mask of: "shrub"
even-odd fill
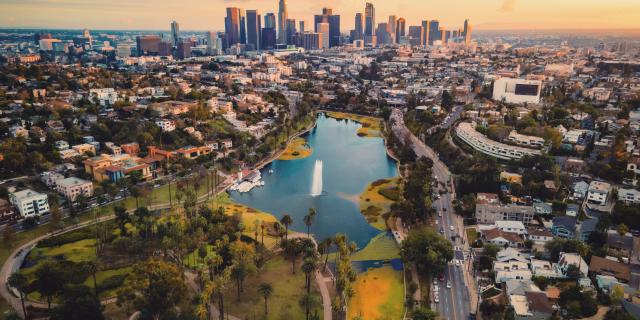
[[[376,187],[390,182],[390,180],[388,179],[379,179],[370,184],[374,187]]]
[[[121,286],[124,282],[128,275],[127,274],[124,274],[120,275],[114,275],[105,279],[100,283],[98,285],[98,291],[100,292],[104,292],[110,290],[115,289]]]
[[[66,244],[71,243],[89,238],[92,236],[92,230],[89,228],[83,228],[77,230],[58,235],[53,237],[42,240],[38,242],[37,247],[41,248],[48,247],[60,246]]]

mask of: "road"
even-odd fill
[[[411,133],[404,124],[402,111],[398,109],[393,109],[391,117],[392,123],[392,129],[401,142],[408,138],[414,151],[418,157],[426,157],[433,160],[433,172],[437,185],[434,190],[443,190],[438,199],[433,199],[434,206],[438,213],[438,227],[443,235],[452,242],[455,249],[455,260],[464,260],[464,248],[469,244],[463,243],[464,229],[462,218],[454,214],[452,202],[455,197],[455,191],[450,172],[446,165],[440,161],[434,151]],[[471,293],[467,285],[470,279],[470,275],[465,275],[464,262],[457,266],[452,262],[447,267],[444,274],[444,281],[439,281],[439,302],[434,305],[440,316],[448,319],[468,319],[471,302]],[[462,108],[458,106],[451,115],[439,126],[445,128],[451,125],[460,115]],[[451,289],[446,288],[447,281],[451,283]]]

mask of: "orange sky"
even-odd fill
[[[640,29],[640,0],[394,0],[372,1],[376,8],[376,22],[385,22],[391,13],[407,19],[407,25],[414,25],[425,19],[439,19],[445,27],[459,28],[465,18],[469,18],[476,29]],[[222,30],[225,7],[235,6],[247,9],[257,9],[262,13],[277,11],[277,0],[87,0],[0,0],[0,27],[66,28],[115,29],[168,29],[171,20],[176,19],[184,30]],[[341,28],[345,31],[353,28],[353,17],[355,13],[364,11],[365,1],[341,0],[310,1],[305,0],[288,0],[290,17],[308,21],[325,6],[333,8],[335,13],[342,15]]]

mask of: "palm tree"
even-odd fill
[[[273,288],[271,284],[267,283],[261,283],[258,288],[258,292],[263,296],[264,300],[265,315],[269,314],[268,313],[268,298],[272,295],[273,291]]]
[[[281,223],[285,226],[285,241],[289,240],[288,239],[288,227],[293,223],[293,219],[292,218],[289,214],[285,214],[281,219]]]
[[[14,288],[18,290],[21,301],[23,314],[25,319],[28,319],[28,317],[25,305],[24,298],[24,294],[23,290],[25,289],[28,284],[28,282],[27,278],[23,275],[17,272],[13,272],[8,279],[8,282],[9,286]]]
[[[301,268],[305,274],[305,284],[307,292],[307,294],[310,294],[310,290],[311,284],[312,273],[316,270],[317,266],[316,259],[315,255],[312,255],[312,256],[305,258]]]
[[[322,270],[325,270],[328,262],[328,258],[331,247],[333,243],[333,240],[330,236],[329,238],[325,238],[320,244],[324,247],[325,255],[325,259],[324,264]]]
[[[315,220],[316,212],[315,208],[309,208],[308,214],[303,217],[305,226],[306,224],[307,230],[308,238],[310,238],[310,228],[314,221]]]

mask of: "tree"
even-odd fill
[[[261,283],[258,288],[258,292],[263,296],[264,300],[265,317],[267,314],[268,316],[268,298],[272,295],[273,291],[273,288],[271,284],[267,283]]]
[[[14,288],[18,290],[21,301],[22,309],[23,314],[25,319],[28,319],[28,316],[24,300],[25,296],[24,295],[24,291],[28,285],[28,281],[25,276],[18,272],[13,272],[8,279],[9,286]]]
[[[405,261],[412,261],[420,271],[431,275],[436,275],[442,272],[449,261],[453,260],[453,249],[451,243],[434,230],[425,227],[411,230],[402,245],[401,251],[401,255]]]
[[[315,208],[309,208],[308,214],[303,217],[305,226],[306,224],[307,229],[307,233],[309,238],[310,238],[310,228],[314,221],[316,216],[316,212]]]
[[[237,295],[237,299],[240,300],[240,295],[243,290],[243,284],[244,280],[248,275],[252,274],[257,270],[254,263],[255,257],[255,247],[239,240],[234,242],[230,245],[231,261],[232,261],[231,270],[231,277],[236,281]]]
[[[130,222],[130,217],[125,207],[120,205],[114,207],[115,220],[120,230],[122,235],[126,235],[127,230],[126,229],[126,223]]]
[[[84,285],[69,285],[64,288],[62,298],[62,303],[54,309],[50,320],[78,320],[91,319],[100,320],[104,319],[103,312],[104,308],[101,304],[97,296],[91,294],[90,288]]]
[[[619,224],[617,228],[617,232],[622,236],[626,235],[629,232],[629,228],[623,223],[621,224]]]
[[[285,227],[285,240],[288,240],[288,227],[293,223],[293,219],[292,218],[289,214],[285,214],[281,219],[281,221],[280,221]]]
[[[118,295],[118,304],[124,304],[131,303],[135,309],[150,314],[153,318],[157,319],[174,309],[175,306],[182,302],[187,295],[187,289],[184,283],[184,275],[176,265],[161,260],[151,259],[146,261],[135,264],[132,271],[129,275],[125,284],[121,289]]]
[[[311,310],[317,308],[320,304],[316,296],[311,295],[311,294],[306,293],[300,298],[299,302],[300,306],[304,307],[305,309],[305,318],[306,320],[310,320],[311,314]]]
[[[49,261],[42,264],[36,271],[36,287],[40,294],[46,297],[49,311],[51,313],[51,304],[53,297],[60,293],[65,283],[64,275],[59,265],[55,262],[49,262]]]
[[[411,319],[414,320],[435,320],[439,317],[437,312],[430,309],[421,307],[416,309],[411,312]]]
[[[98,270],[98,266],[96,262],[94,261],[89,261],[84,264],[85,269],[91,274],[93,279],[94,293],[97,298],[98,296],[98,291],[96,274]]]

